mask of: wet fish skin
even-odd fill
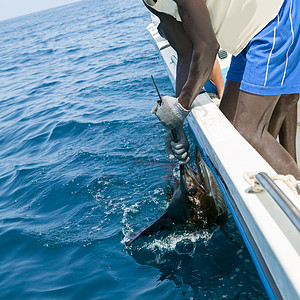
[[[183,176],[183,166],[180,166],[180,180],[178,188],[175,191],[170,201],[167,209],[163,215],[153,223],[149,226],[141,229],[131,235],[131,240],[124,245],[129,246],[135,241],[142,236],[148,236],[156,233],[161,230],[171,230],[174,228],[173,224],[184,224],[188,223],[190,213],[189,208],[189,204],[188,193],[185,187]]]
[[[201,228],[208,227],[215,223],[222,223],[226,221],[227,217],[227,206],[224,197],[214,176],[202,158],[198,148],[196,151],[197,172],[187,165],[180,165],[180,179],[179,184],[170,201],[167,209],[161,217],[149,226],[141,229],[132,235],[130,241],[126,243],[126,247],[130,245],[141,236],[148,236],[156,233],[161,230],[173,230],[175,225],[193,224],[194,225]]]
[[[227,218],[227,206],[222,192],[212,172],[202,158],[197,147],[196,153],[197,173],[188,166],[185,167],[185,171],[183,175],[185,187],[189,194],[190,223],[194,224],[199,227],[206,227],[216,223],[223,223]]]
[[[175,224],[184,224],[188,222],[189,222],[190,218],[189,195],[184,181],[184,173],[185,165],[181,165],[180,168],[180,180],[178,188],[175,191],[169,203],[169,205],[167,209],[168,215],[171,221]]]

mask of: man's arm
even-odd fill
[[[219,98],[221,99],[223,95],[224,89],[224,82],[220,65],[218,60],[216,57],[215,62],[212,71],[209,77],[214,83],[217,89]]]
[[[209,14],[206,5],[203,0],[174,0],[178,6],[180,15],[183,22],[178,22],[174,17],[157,11],[146,5],[145,5],[151,12],[159,17],[160,21],[160,29],[170,44],[176,51],[178,56],[176,86],[176,97],[179,97],[178,101],[184,108],[188,109],[208,79],[213,67],[219,47],[213,31]]]
[[[160,20],[159,31],[168,41],[172,48],[177,52],[177,56],[178,60],[177,62],[176,91],[176,97],[178,97],[181,91],[183,86],[187,80],[189,73],[191,58],[192,60],[193,45],[186,33],[181,22],[178,21],[173,17],[167,14],[159,12],[153,9],[145,4],[146,7],[154,14],[159,17]]]
[[[209,77],[212,70],[219,47],[219,45],[217,41],[213,30],[209,13],[204,0],[173,0],[177,3],[183,26],[186,33],[193,45],[192,59],[191,61],[188,78],[178,98],[178,101],[184,108],[189,109],[192,103]]]
[[[193,49],[193,45],[191,41],[187,35],[181,22],[176,21],[174,17],[164,14],[161,18],[161,28],[165,36],[169,42],[172,47],[176,51],[177,55],[176,85],[176,98],[180,95],[182,88],[186,82],[188,78],[190,69],[190,65],[192,58]]]

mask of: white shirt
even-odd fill
[[[246,47],[250,40],[266,26],[278,13],[284,1],[285,0],[205,0],[211,19],[213,29],[221,48],[236,56]],[[157,2],[150,0],[144,0],[144,3],[156,10],[173,16],[177,21],[181,21],[177,5],[173,0],[157,0]]]

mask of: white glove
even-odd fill
[[[182,126],[184,121],[188,114],[189,114],[190,110],[187,110],[181,106],[182,105],[178,103],[178,98],[176,98],[168,96],[164,96],[162,99],[162,103],[160,107],[158,104],[152,109],[152,113],[155,113],[156,115],[159,119],[164,127],[168,130],[174,129]]]
[[[188,155],[189,145],[189,143],[185,133],[182,126],[178,128],[172,130],[178,141],[179,142],[174,142],[174,137],[171,131],[169,130],[166,135],[165,140],[166,150],[167,154],[170,159],[174,159],[175,157],[179,160],[179,164],[186,164],[189,162],[190,158]]]

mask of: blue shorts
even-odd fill
[[[271,95],[292,94],[300,92],[300,17],[299,13],[300,9],[300,0],[285,0],[277,16],[260,32],[251,40],[243,51],[237,57],[232,56],[231,64],[227,75],[227,79],[232,81],[241,83],[240,90],[254,94],[261,95]]]

